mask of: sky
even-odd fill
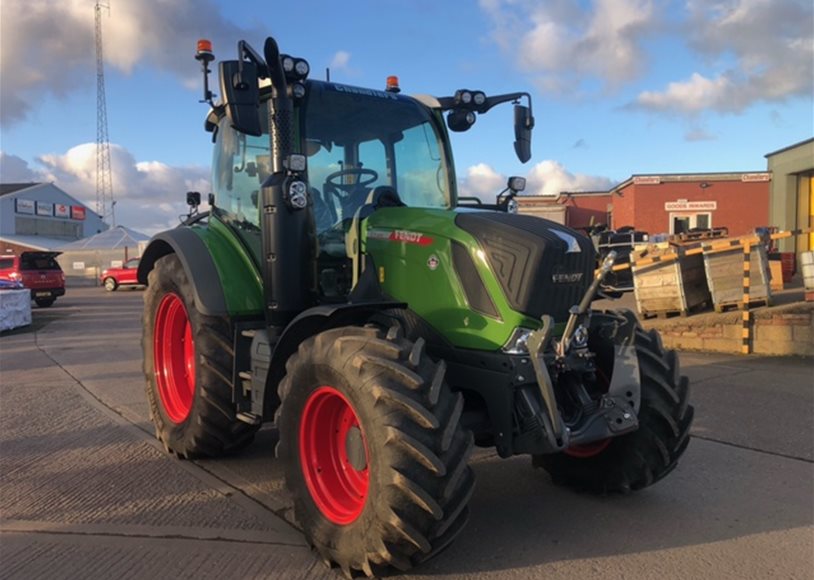
[[[561,191],[603,190],[635,174],[748,171],[766,170],[766,154],[814,136],[814,11],[811,0],[364,0],[282,2],[278,0],[104,0],[103,27],[107,110],[117,222],[150,235],[176,225],[185,206],[185,191],[208,192],[212,141],[203,128],[207,106],[199,103],[202,92],[200,65],[193,57],[197,38],[211,38],[217,59],[235,59],[237,42],[244,38],[261,51],[266,36],[275,36],[282,51],[309,60],[312,78],[324,79],[327,67],[334,82],[383,89],[387,75],[398,75],[403,93],[447,96],[464,87],[492,94],[526,91],[532,95],[535,124],[531,161],[522,165],[513,154],[512,108],[506,104],[481,116],[470,131],[451,135],[461,194],[493,198],[511,174],[528,177],[527,194],[555,195]],[[93,0],[2,0],[0,7],[0,182],[50,181],[94,208],[96,196],[96,72]]]

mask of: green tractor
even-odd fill
[[[495,448],[502,459],[526,453],[559,484],[599,493],[632,491],[651,485],[671,471],[686,448],[693,412],[675,352],[664,350],[657,333],[644,331],[630,311],[593,311],[590,306],[613,257],[595,274],[595,252],[589,239],[561,225],[512,211],[523,180],[515,178],[495,205],[464,204],[458,197],[448,130],[463,131],[498,103],[514,103],[515,151],[522,162],[529,161],[533,120],[528,93],[487,96],[482,91],[460,90],[450,97],[404,96],[393,77],[384,91],[308,79],[307,61],[280,53],[275,40],[268,38],[262,56],[241,40],[237,59],[219,62],[220,97],[216,102],[208,84],[211,45],[201,40],[196,58],[202,63],[205,101],[212,107],[204,124],[214,143],[211,210],[197,213],[200,196],[190,195],[191,214],[180,227],[155,235],[141,259],[137,278],[146,286],[144,318],[144,368],[152,420],[167,451],[182,458],[219,457],[248,446],[263,421],[273,421],[280,434],[276,452],[294,501],[294,514],[307,539],[323,560],[348,574],[406,570],[448,546],[465,526],[475,481],[467,461],[475,445]]]

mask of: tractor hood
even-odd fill
[[[558,323],[567,320],[569,308],[580,301],[591,282],[595,263],[595,251],[589,238],[555,222],[538,217],[498,212],[463,212],[456,215],[455,224],[477,240],[512,309],[537,319],[544,314],[550,314]]]
[[[497,350],[503,347],[517,328],[539,328],[541,314],[550,314],[558,324],[566,322],[570,308],[579,302],[591,281],[594,267],[594,250],[590,240],[570,229],[542,218],[488,211],[464,212],[436,209],[397,207],[377,210],[365,220],[363,228],[363,250],[372,259],[381,288],[386,296],[409,304],[410,309],[452,344],[460,347],[484,350]]]

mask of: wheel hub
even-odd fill
[[[363,471],[367,466],[367,462],[364,441],[360,430],[358,426],[353,426],[348,430],[345,441],[346,452],[350,465],[357,471]]]

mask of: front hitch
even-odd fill
[[[573,432],[565,423],[558,407],[554,386],[566,373],[592,366],[592,356],[587,347],[590,304],[596,294],[603,279],[611,269],[616,256],[612,251],[603,263],[579,304],[571,308],[569,318],[562,336],[553,342],[553,356],[545,357],[546,349],[551,345],[554,322],[550,315],[542,315],[542,328],[530,333],[527,344],[543,404],[538,421],[544,427],[546,452],[557,452],[574,445],[581,445],[635,431],[639,425],[637,415],[640,404],[640,380],[638,358],[635,347],[636,317],[631,311],[623,311],[619,314],[603,313],[597,315],[599,324],[591,325],[591,332],[603,332],[603,339],[613,343],[614,362],[608,391],[598,401],[598,407],[578,429]]]
[[[553,317],[544,314],[541,318],[543,325],[541,329],[531,332],[528,339],[527,344],[532,364],[541,396],[545,406],[540,412],[547,444],[551,451],[557,451],[567,448],[569,444],[569,432],[562,419],[559,412],[553,387],[553,383],[544,358],[544,352],[551,339],[554,325]]]

